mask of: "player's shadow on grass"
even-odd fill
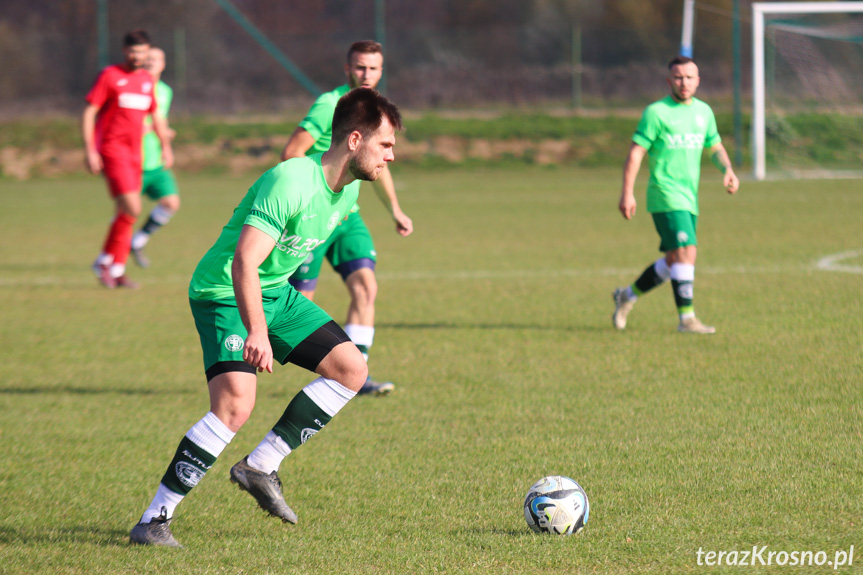
[[[192,390],[162,389],[156,390],[150,389],[128,388],[91,388],[64,386],[50,387],[52,386],[34,386],[32,387],[0,387],[0,394],[15,395],[52,394],[64,393],[82,395],[95,395],[108,394],[131,395],[158,395],[169,394],[173,396],[179,394],[190,394],[196,392]]]
[[[397,323],[377,323],[377,328],[385,328],[411,330],[429,330],[433,329],[452,330],[480,329],[485,330],[524,330],[554,332],[595,332],[608,331],[606,328],[594,325],[583,325],[557,326],[534,324],[500,323],[467,323],[461,324],[452,322],[418,323],[395,322]]]
[[[97,525],[72,525],[56,527],[48,529],[17,529],[13,527],[0,527],[0,544],[14,546],[38,544],[75,543],[90,544],[105,547],[129,547],[128,530]]]

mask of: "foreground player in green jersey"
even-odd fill
[[[367,359],[374,338],[375,302],[378,288],[375,275],[376,251],[371,235],[360,214],[358,205],[334,232],[326,243],[317,248],[291,278],[291,284],[308,298],[313,299],[322,263],[326,259],[341,276],[348,290],[351,300],[348,310],[345,331]],[[330,146],[333,111],[337,99],[353,88],[375,88],[382,77],[383,56],[381,44],[367,40],[353,43],[348,52],[344,71],[349,83],[320,96],[290,138],[282,153],[283,160],[321,152]],[[388,210],[396,225],[396,232],[403,236],[409,236],[413,230],[412,220],[401,211],[390,172],[386,168],[373,185],[379,198]],[[394,389],[392,382],[378,382],[369,377],[360,391],[361,394],[386,395]]]
[[[632,285],[615,290],[613,296],[616,308],[612,317],[615,328],[621,330],[626,327],[627,317],[639,297],[670,278],[679,316],[678,332],[708,334],[716,333],[714,327],[705,325],[695,316],[693,304],[693,286],[697,247],[696,232],[698,213],[698,189],[702,152],[705,147],[710,150],[712,163],[724,174],[723,183],[729,194],[735,194],[740,184],[717,132],[715,118],[709,105],[693,97],[700,82],[697,65],[689,57],[679,56],[670,62],[667,82],[671,89],[671,95],[647,107],[638,126],[624,167],[622,191],[618,208],[628,221],[635,215],[636,203],[633,188],[644,154],[649,156],[650,176],[647,192],[647,211],[652,214],[655,226],[661,238],[660,250],[666,255],[649,266]]]
[[[285,522],[297,523],[297,516],[285,502],[277,470],[285,457],[320,431],[356,393],[367,379],[368,370],[362,354],[345,333],[323,310],[297,292],[287,280],[315,247],[323,244],[356,202],[360,180],[374,181],[394,158],[395,132],[403,129],[399,109],[374,90],[358,88],[340,99],[334,112],[332,144],[327,152],[281,163],[261,176],[238,206],[213,247],[206,253],[194,272],[189,289],[190,303],[202,346],[211,410],[185,433],[149,507],[130,534],[131,543],[180,546],[169,529],[175,507],[203,477],[249,417],[256,401],[257,372],[273,372],[273,362],[296,364],[320,375],[292,399],[280,419],[254,450],[230,469],[230,479],[255,498],[262,509]]]
[[[142,194],[157,202],[144,225],[132,237],[131,252],[137,264],[143,268],[148,267],[150,262],[144,250],[152,234],[169,222],[180,208],[180,198],[176,181],[172,170],[165,167],[162,158],[162,149],[160,141],[152,129],[152,116],[145,119],[145,132],[143,138],[143,165]],[[172,88],[160,79],[165,68],[165,52],[157,47],[151,45],[145,67],[155,82],[154,93],[158,106],[156,114],[166,122],[174,94]],[[167,135],[173,140],[175,133],[169,126]]]

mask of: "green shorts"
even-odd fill
[[[652,213],[652,215],[656,229],[661,239],[659,250],[664,253],[680,247],[697,245],[696,229],[698,216],[687,211],[674,211],[670,212]]]
[[[143,172],[142,193],[151,199],[156,201],[163,197],[178,194],[178,189],[175,177],[172,171],[161,167],[153,170],[148,170]]]
[[[283,287],[266,291],[263,295],[263,307],[269,330],[269,339],[273,349],[274,359],[284,365],[291,351],[318,329],[332,320],[328,314],[286,283]],[[248,334],[243,324],[234,297],[216,300],[190,300],[191,309],[200,338],[203,354],[205,371],[218,362],[242,362],[244,342]]]
[[[376,252],[370,232],[358,212],[352,212],[333,232],[326,242],[315,249],[291,277],[291,282],[294,286],[298,287],[312,283],[318,278],[324,258],[345,278],[353,271],[361,267],[369,267],[373,268],[376,261]]]

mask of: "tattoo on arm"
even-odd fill
[[[711,156],[711,161],[724,175],[731,166],[730,160],[726,152],[722,147],[714,152]]]

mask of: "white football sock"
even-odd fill
[[[358,324],[346,324],[344,327],[345,332],[350,338],[353,343],[358,346],[362,346],[360,349],[364,358],[368,363],[368,349],[372,346],[374,337],[375,330],[374,326],[369,326]]]
[[[235,435],[216,415],[209,411],[200,421],[193,425],[185,435],[188,439],[217,458]],[[182,501],[184,495],[176,493],[160,483],[159,487],[155,496],[141,518],[141,522],[146,523],[159,516],[163,507],[167,509],[167,517],[171,518],[177,505]]]
[[[329,416],[333,417],[357,394],[335,380],[320,377],[307,385],[303,390],[309,398]]]
[[[657,274],[663,281],[667,281],[670,277],[670,270],[664,257],[657,259],[654,265],[654,269]]]
[[[372,347],[375,330],[374,326],[369,326],[357,324],[346,324],[344,328],[345,332],[351,339],[351,341],[357,345],[363,345],[367,347]]]
[[[159,204],[157,204],[152,210],[149,217],[153,219],[157,223],[161,225],[167,224],[171,219],[175,213],[174,211],[166,208]]]
[[[124,275],[126,267],[125,264],[114,263],[110,265],[110,273],[113,278],[118,278]]]
[[[141,249],[146,246],[150,238],[150,235],[143,231],[139,230],[134,235],[132,239],[131,245],[133,249]]]
[[[248,466],[268,474],[279,469],[280,464],[292,451],[290,447],[284,440],[271,430],[267,434],[260,444],[250,453],[247,459]]]

